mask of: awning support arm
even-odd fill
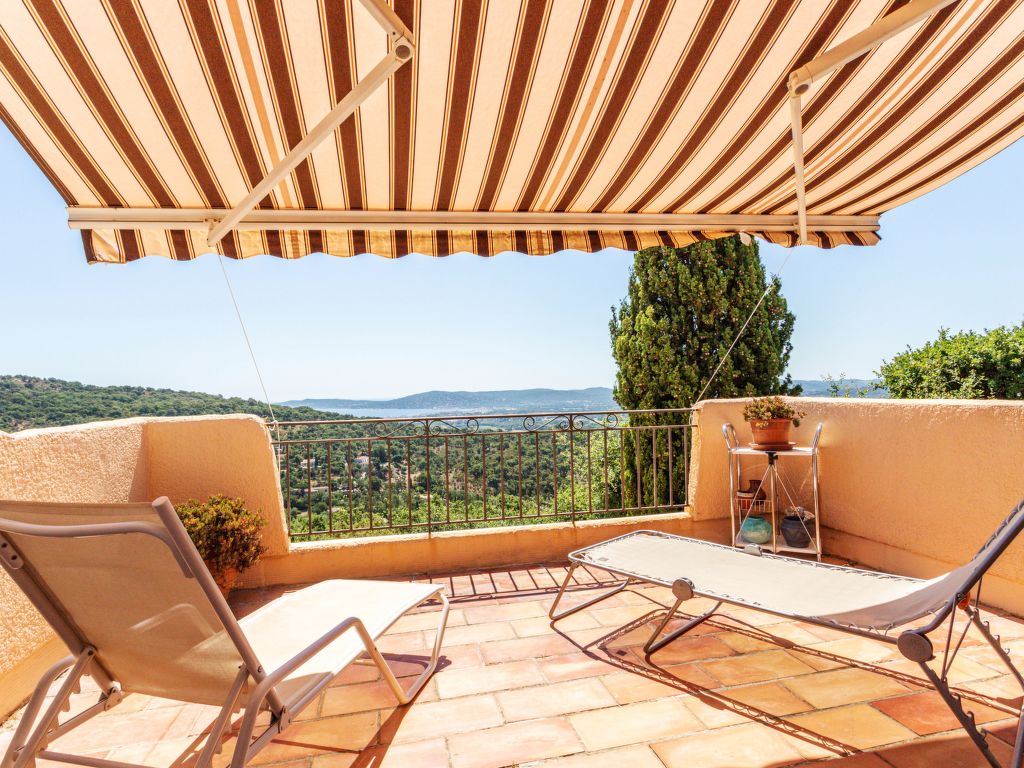
[[[794,171],[797,203],[797,228],[799,240],[799,244],[807,244],[808,236],[804,166],[804,155],[802,125],[802,100],[800,94],[794,91],[791,82],[789,103],[790,107]]]
[[[912,0],[904,6],[880,19],[867,28],[826,51],[790,74],[788,84],[797,208],[798,233],[800,245],[807,243],[807,222],[802,121],[802,96],[813,82],[825,77],[840,67],[875,48],[882,43],[957,0]]]
[[[393,42],[391,50],[365,77],[361,79],[315,127],[304,136],[252,191],[219,220],[214,218],[209,221],[207,244],[212,249],[272,191],[274,187],[308,156],[321,142],[329,136],[378,88],[385,83],[392,74],[412,58],[414,51],[414,42],[399,18],[382,0],[363,0],[363,4],[389,35]]]
[[[959,0],[912,0],[904,6],[880,19],[865,29],[826,51],[791,73],[789,77],[790,93],[801,94],[805,93],[810,84],[830,74],[838,68],[875,48],[882,43],[945,7]]]

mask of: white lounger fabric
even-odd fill
[[[584,564],[668,586],[680,578],[690,581],[697,594],[782,614],[864,628],[886,629],[912,621],[933,612],[946,603],[970,574],[974,561],[933,580],[922,580],[765,554],[758,556],[727,546],[651,531],[640,531],[602,543],[574,554],[573,559]]]
[[[346,616],[358,616],[371,636],[376,639],[407,611],[439,591],[437,585],[399,582],[344,580],[329,580],[292,592],[265,605],[239,622],[257,657],[269,674],[340,623]],[[286,678],[276,689],[286,703],[294,700],[326,677],[331,680],[365,651],[357,631],[352,628]]]

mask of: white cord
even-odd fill
[[[777,271],[773,273],[766,288],[749,314],[741,328],[722,357],[698,396],[693,403],[700,402],[731,353],[733,349],[746,330],[753,317],[767,296],[775,286],[775,280],[779,278],[783,270],[788,263],[795,249],[790,248],[784,260]]]
[[[220,267],[223,276],[246,344],[266,403],[273,423],[276,427],[277,421],[250,339],[226,269],[223,262],[224,256],[217,253]]]

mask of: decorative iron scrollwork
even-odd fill
[[[571,418],[567,415],[551,415],[535,416],[531,415],[523,418],[522,423],[523,430],[529,432],[569,430]]]
[[[370,425],[370,439],[384,439],[398,437],[419,437],[427,430],[427,420],[423,419],[409,419],[411,420],[397,422],[391,421],[378,421]],[[406,432],[413,429],[415,427],[415,432]]]
[[[573,429],[614,429],[618,427],[620,422],[620,416],[613,412],[602,414],[593,414],[589,413],[579,414],[574,414],[569,417],[570,423]],[[628,416],[622,420],[628,424]]]
[[[434,436],[446,434],[453,434],[466,435],[477,434],[480,430],[479,420],[476,418],[469,417],[462,419],[439,419],[435,420],[431,419],[426,420],[427,426],[427,435]],[[454,421],[459,421],[463,422],[462,426],[455,425]]]

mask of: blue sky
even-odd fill
[[[609,308],[623,296],[632,256],[619,250],[592,254],[569,252],[543,258],[506,254],[490,260],[467,255],[439,259],[411,256],[394,262],[370,256],[346,260],[315,255],[293,263],[267,257],[227,264],[272,400],[319,396],[389,397],[430,389],[489,389],[610,385],[614,376],[607,331]],[[3,232],[0,272],[6,329],[0,338],[0,371],[77,380],[88,383],[156,386],[258,397],[259,389],[216,259],[208,256],[187,264],[152,257],[127,266],[86,266],[78,234],[67,229],[63,202],[9,133],[0,126],[0,222]],[[868,378],[884,358],[933,337],[939,328],[980,329],[1024,320],[1024,254],[1017,229],[1022,218],[1020,185],[1024,170],[1024,142],[1019,142],[985,164],[943,188],[882,217],[883,244],[873,248],[797,249],[783,272],[783,291],[797,317],[791,372],[796,378],[817,378],[826,373]],[[760,245],[769,269],[776,270],[787,254],[783,248]]]

